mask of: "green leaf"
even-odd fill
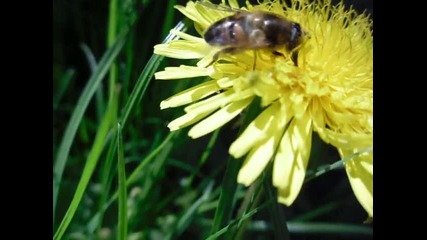
[[[118,204],[119,213],[118,224],[118,240],[127,240],[127,195],[126,178],[125,165],[123,145],[123,141],[120,123],[118,123],[117,129],[118,139],[118,143],[117,147],[118,151],[118,193],[119,197]]]
[[[102,116],[105,110],[105,104],[103,100],[104,94],[103,88],[102,84],[100,84],[97,89],[95,95],[96,106],[97,120],[97,121],[101,122]],[[84,53],[88,62],[89,67],[92,75],[93,74],[94,74],[97,68],[97,63],[95,57],[88,46],[85,44],[83,42],[80,46]]]
[[[113,131],[111,137],[112,141],[110,141],[109,145],[105,159],[102,163],[100,178],[101,185],[103,190],[100,194],[101,194],[98,206],[98,213],[100,217],[100,221],[97,223],[96,227],[98,231],[101,229],[104,212],[104,206],[108,198],[108,194],[109,194],[113,178],[115,176],[115,172],[112,168],[113,164],[113,160],[115,156],[115,152],[117,145],[117,132]],[[92,233],[94,232],[89,232]]]
[[[120,120],[123,128],[125,128],[127,121],[132,110],[136,103],[140,101],[142,98],[154,74],[157,70],[161,62],[164,57],[162,56],[153,54],[144,68],[139,77],[137,81],[136,85],[131,94],[128,101],[127,101],[122,113]],[[190,23],[187,18],[186,20],[180,22],[176,25],[174,29],[180,31],[185,31],[188,27]],[[162,43],[167,43],[174,39],[178,39],[179,37],[171,33],[170,33]]]
[[[338,161],[325,167],[318,170],[314,173],[309,174],[309,173],[306,175],[305,182],[308,182],[332,170],[342,167],[344,164],[346,162],[364,153],[372,152],[373,151],[373,147],[369,147],[360,151],[350,155],[345,158]]]
[[[244,239],[244,235],[245,231],[251,220],[251,217],[246,218],[242,218],[246,213],[256,209],[260,201],[260,200],[264,193],[264,191],[262,183],[262,179],[258,178],[245,192],[245,196],[239,208],[238,212],[238,216],[241,218],[238,223],[236,227],[232,230],[230,234],[228,234],[226,239]]]
[[[122,111],[120,119],[122,129],[124,129],[131,112],[135,106],[142,98],[149,83],[161,62],[164,56],[155,55],[153,54],[141,73],[131,94]],[[128,187],[137,180],[141,173],[150,162],[155,159],[157,155],[167,150],[170,146],[170,142],[172,138],[178,135],[179,131],[176,131],[169,134],[164,141],[143,160],[140,163],[130,176],[127,179],[127,187]],[[118,193],[117,192],[111,196],[111,197],[102,208],[103,210],[94,215],[87,225],[89,233],[93,233],[100,222],[101,213],[107,209],[118,197]],[[187,19],[177,24],[173,29],[180,31],[185,31],[190,26],[191,22]],[[179,37],[171,33],[170,33],[162,43],[167,43]],[[114,141],[118,141],[116,137]]]
[[[227,166],[224,174],[218,206],[216,210],[213,224],[211,230],[211,234],[219,231],[222,227],[227,225],[230,222],[235,202],[235,195],[237,188],[237,175],[240,168],[243,162],[242,159],[235,159],[230,157],[227,162]],[[260,111],[260,102],[259,98],[256,98],[249,107],[240,131],[243,131],[245,128],[254,118]]]
[[[68,69],[64,74],[59,82],[60,84],[59,88],[58,89],[55,93],[53,99],[53,109],[55,110],[58,108],[59,104],[59,103],[68,87],[75,74],[75,70],[73,69]]]
[[[220,130],[220,128],[216,130],[215,130],[210,139],[208,144],[205,149],[200,159],[197,169],[193,170],[191,176],[190,176],[188,181],[186,184],[187,187],[190,187],[195,177],[199,172],[201,168],[207,160],[211,154],[212,149],[214,146],[218,138]]]
[[[126,180],[126,186],[128,187],[136,181],[140,177],[141,173],[145,168],[148,164],[155,160],[158,155],[170,151],[171,146],[172,142],[172,139],[178,135],[179,131],[175,131],[170,133],[158,147],[151,152],[148,156],[143,159],[132,173]],[[100,216],[99,212],[92,217],[88,224],[88,233],[92,233],[95,231],[97,224],[100,220]],[[116,200],[118,196],[118,192],[115,192],[103,207],[103,212]]]
[[[272,179],[271,172],[271,168],[272,170],[271,164],[270,164],[268,173],[263,175],[263,182],[264,188],[265,188],[268,195],[268,199],[273,203],[268,206],[269,213],[272,219],[274,232],[275,236],[275,239],[279,239],[288,240],[290,239],[289,231],[287,227],[286,217],[285,216],[283,212],[283,209],[281,209],[278,202],[277,201],[277,193],[274,191],[271,180]]]
[[[167,35],[172,27],[172,22],[174,18],[175,9],[174,6],[176,4],[176,0],[169,0],[168,3],[168,5],[166,7],[166,13],[164,22],[162,30],[162,37],[168,36]]]
[[[325,215],[331,212],[332,212],[340,207],[345,207],[345,205],[344,201],[335,200],[335,201],[328,202],[324,204],[319,207],[306,212],[296,217],[292,218],[292,222],[306,222],[311,221],[323,215]]]
[[[193,203],[189,208],[185,210],[184,214],[178,219],[174,229],[170,232],[166,239],[176,239],[173,237],[179,236],[191,223],[194,219],[198,212],[198,210],[202,204],[206,202],[210,197],[211,191],[212,193],[213,182],[210,182],[205,189],[202,196]]]
[[[324,223],[318,222],[314,223],[310,222],[300,223],[290,222],[288,225],[289,231],[296,234],[313,235],[319,237],[322,235],[325,235],[331,238],[331,237],[335,236],[339,236],[343,239],[345,238],[340,236],[348,236],[353,239],[357,239],[357,237],[363,237],[372,236],[373,232],[372,228],[365,226],[347,224],[333,223]]]
[[[273,202],[270,201],[272,200],[268,201],[256,208],[243,215],[242,217],[230,222],[229,224],[210,235],[206,240],[215,240],[219,238],[222,235],[231,230],[234,226],[247,219],[251,217],[259,211],[263,209]]]
[[[109,106],[99,127],[91,150],[89,154],[79,182],[73,198],[67,211],[54,236],[54,239],[57,240],[61,239],[73,218],[76,211],[78,207],[89,182],[90,178],[91,178],[101,154],[106,141],[107,141],[107,136],[114,122],[117,118],[118,101],[116,96],[113,102]]]
[[[115,44],[110,48],[106,52],[102,58],[95,72],[91,77],[85,87],[80,97],[69,121],[62,139],[54,166],[53,172],[54,176],[53,181],[53,209],[54,223],[55,221],[55,212],[58,194],[62,177],[66,164],[71,146],[73,142],[79,125],[91,99],[115,58],[116,58],[123,46],[127,35],[127,31],[123,31],[119,36]]]

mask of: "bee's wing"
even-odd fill
[[[217,10],[231,12],[243,12],[243,10],[224,5],[214,4],[208,1],[200,0],[202,1],[198,1],[197,3],[204,6],[205,7]]]

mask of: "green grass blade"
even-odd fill
[[[125,128],[128,118],[135,104],[141,100],[154,74],[157,70],[161,62],[161,60],[165,57],[153,54],[144,68],[139,77],[137,81],[136,85],[131,94],[123,110],[120,121],[122,124],[122,128]],[[180,31],[185,31],[190,25],[189,20],[179,22],[174,29]],[[167,43],[173,40],[179,38],[175,35],[170,33],[162,43]]]
[[[124,77],[122,84],[123,92],[123,100],[124,102],[128,101],[130,89],[129,88],[133,66],[135,56],[134,55],[135,49],[134,51],[135,35],[135,29],[132,29],[129,35],[129,37],[125,47],[126,63]]]
[[[222,228],[228,224],[231,219],[232,214],[235,202],[235,195],[238,184],[237,183],[237,175],[241,165],[242,165],[243,161],[242,159],[235,159],[231,157],[228,160],[221,187],[221,191],[218,206],[215,213],[213,224],[211,230],[211,234],[218,232]],[[250,105],[241,128],[241,132],[249,124],[260,111],[260,100],[256,98]]]
[[[79,182],[70,205],[57,230],[53,238],[56,240],[62,239],[62,237],[69,225],[78,207],[92,175],[94,171],[98,161],[101,154],[109,132],[112,125],[117,118],[117,112],[118,104],[117,97],[115,97],[115,101],[113,101],[113,104],[110,104],[99,127],[91,150],[89,154]]]
[[[356,237],[372,237],[373,233],[372,227],[364,226],[347,224],[333,223],[320,223],[322,222],[311,223],[307,222],[303,223],[298,223],[290,222],[288,225],[289,231],[295,234],[313,235],[318,237],[322,235],[328,235],[329,237],[334,236],[340,236],[340,239],[345,239],[344,235],[352,238],[350,239],[359,239]]]
[[[328,202],[317,208],[311,210],[299,216],[292,218],[292,222],[305,222],[312,221],[318,217],[328,213],[332,212],[339,207],[346,207],[343,205],[345,205],[343,201],[339,201],[335,200],[336,201]]]
[[[100,217],[100,221],[97,224],[96,228],[98,231],[101,229],[103,217],[104,215],[104,206],[107,200],[110,190],[115,170],[114,173],[112,169],[113,163],[113,159],[115,155],[115,151],[117,146],[117,134],[114,130],[112,136],[112,141],[110,141],[109,146],[105,160],[101,163],[103,164],[100,176],[100,180],[103,191],[102,190],[98,206],[98,213]],[[92,233],[94,232],[89,232]]]
[[[60,82],[61,84],[59,87],[58,91],[55,94],[53,98],[53,109],[55,110],[58,108],[60,100],[61,100],[63,96],[71,81],[75,74],[75,70],[73,69],[68,69],[65,73]]]
[[[226,233],[231,230],[234,226],[247,219],[251,217],[259,211],[265,208],[270,204],[271,204],[271,200],[269,200],[258,207],[250,211],[242,216],[242,217],[232,221],[229,224],[210,235],[206,240],[214,240],[219,239],[220,236]]]
[[[196,169],[193,170],[191,176],[190,176],[188,181],[186,184],[187,187],[190,187],[195,177],[199,172],[201,168],[207,160],[211,154],[212,149],[214,146],[217,140],[219,135],[220,129],[216,129],[218,130],[215,130],[210,139],[201,157],[198,165]]]
[[[139,178],[141,173],[149,163],[151,163],[155,158],[155,157],[163,151],[168,151],[168,148],[170,148],[170,144],[180,131],[172,132],[167,136],[163,142],[146,157],[139,164],[126,180],[126,186],[128,187],[135,182]],[[88,232],[92,234],[95,230],[97,225],[100,220],[100,216],[99,212],[94,215],[91,219],[88,224]],[[107,202],[104,206],[103,211],[104,211],[116,200],[118,196],[118,192],[115,192]]]
[[[172,22],[174,18],[175,9],[174,6],[176,4],[176,0],[169,0],[168,3],[168,5],[166,7],[166,12],[165,19],[162,30],[162,37],[166,37],[168,35],[169,31],[172,27]]]
[[[330,171],[338,168],[343,167],[344,163],[364,153],[372,152],[373,151],[373,147],[369,147],[360,151],[350,155],[345,158],[338,161],[334,163],[316,171],[315,173],[311,174],[307,174],[305,181],[306,182],[307,182],[326,173]]]
[[[223,226],[227,225],[231,218],[235,202],[235,194],[237,187],[236,177],[242,163],[241,160],[229,158],[227,164],[226,170],[224,174],[218,206],[216,210],[212,228],[211,229],[211,234],[212,234],[220,230]]]
[[[277,201],[277,196],[273,188],[271,180],[272,179],[271,172],[271,165],[268,174],[264,174],[263,181],[263,185],[266,191],[268,198],[268,199],[273,203],[268,206],[269,213],[272,219],[274,232],[275,234],[275,239],[279,239],[288,240],[290,239],[290,235],[287,226],[286,218],[284,214]]]
[[[97,63],[95,57],[90,49],[86,44],[82,43],[81,45],[80,43],[80,48],[81,48],[87,60],[91,74],[94,74],[97,68]]]
[[[198,199],[187,209],[186,209],[184,214],[177,220],[177,225],[176,223],[175,227],[166,238],[167,239],[174,239],[182,233],[191,223],[198,212],[198,210],[203,203],[207,202],[207,201],[210,197],[210,195],[212,191],[213,186],[213,182],[210,182],[205,189],[202,196]]]
[[[259,177],[245,192],[244,198],[239,208],[238,213],[239,219],[246,213],[256,209],[259,203],[261,198],[264,194],[264,191],[261,179]],[[250,217],[244,219],[242,218],[239,222],[237,226],[227,235],[226,239],[244,239],[244,235],[247,228],[251,221]]]
[[[119,214],[118,225],[118,240],[127,240],[127,193],[126,180],[125,163],[124,156],[123,143],[121,127],[119,122],[117,128],[118,139],[118,143],[117,147],[118,151],[118,199],[119,197],[118,204],[118,210]]]
[[[262,183],[262,178],[258,178],[245,192],[245,196],[239,208],[237,216],[240,218],[246,213],[251,211],[257,208],[261,199],[265,194],[265,192]],[[226,239],[245,239],[245,233],[252,220],[250,217],[249,217],[239,221],[239,222],[235,229],[233,229],[232,233],[228,234]]]
[[[163,154],[164,152],[168,152],[173,144],[173,139],[177,137],[179,135],[180,131],[178,131],[180,130],[169,133],[169,134],[164,141],[143,160],[135,169],[129,177],[126,185],[129,186],[135,182],[139,177],[141,173],[149,163],[153,160],[159,155]]]
[[[102,118],[102,116],[105,111],[105,104],[103,100],[103,96],[104,94],[102,84],[100,84],[97,89],[95,95],[96,107],[97,117],[97,121],[100,122]],[[86,44],[82,43],[80,46],[83,52],[86,57],[92,75],[96,71],[97,65],[97,63],[95,57],[90,49]]]
[[[119,23],[118,18],[119,11],[118,10],[118,1],[116,0],[110,0],[109,9],[108,31],[107,36],[107,46],[109,47],[113,45],[116,39],[117,32]],[[118,70],[117,65],[116,63],[113,63],[110,69],[109,80],[109,102],[111,102],[114,95],[115,86],[117,79]]]
[[[53,189],[53,215],[55,221],[55,213],[58,194],[63,172],[66,164],[69,152],[78,128],[84,113],[87,108],[90,101],[103,78],[114,60],[122,48],[124,44],[127,33],[125,30],[117,39],[116,43],[110,48],[107,51],[102,58],[95,73],[90,78],[83,91],[73,112],[62,139],[54,166],[53,172],[54,176]]]
[[[116,0],[110,0],[109,9],[108,29],[107,38],[107,46],[110,47],[114,42],[116,38],[118,26],[118,7],[117,5],[118,1]]]
[[[128,118],[134,107],[136,103],[141,100],[149,83],[160,64],[161,60],[165,57],[157,55],[152,55],[152,56],[141,73],[133,90],[130,96],[123,109],[120,120],[122,129],[125,128]],[[169,134],[165,140],[142,161],[128,178],[127,181],[127,187],[136,181],[140,175],[142,171],[156,156],[158,154],[166,148],[168,142],[180,132],[178,131]],[[118,197],[118,192],[112,195],[103,208],[103,211],[99,212],[93,216],[89,222],[88,227],[88,232],[93,233],[97,227],[100,222],[101,213],[107,209]],[[175,30],[184,31],[190,26],[191,22],[187,19],[180,22],[174,27]],[[163,43],[167,43],[173,40],[179,38],[173,34],[169,34],[163,42]],[[118,141],[116,137],[114,141]]]

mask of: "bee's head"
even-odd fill
[[[222,45],[223,39],[225,39],[223,35],[224,35],[224,33],[221,28],[217,25],[212,25],[212,26],[208,28],[204,35],[204,38],[206,42],[212,45]]]
[[[303,32],[299,23],[293,22],[295,23],[292,23],[290,40],[288,46],[288,47],[290,51],[297,47],[302,41],[302,39],[305,33],[304,30]]]

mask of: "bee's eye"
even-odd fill
[[[299,24],[298,23],[294,23],[292,24],[291,37],[291,41],[296,41],[301,35],[301,28]]]
[[[206,31],[206,32],[204,36],[204,39],[209,43],[213,43],[215,42],[217,37],[220,32],[220,31],[221,30],[216,27],[212,27],[210,28]]]
[[[218,37],[218,36],[222,36],[224,34],[222,29],[218,28],[215,28],[214,33],[214,35]]]
[[[300,44],[301,40],[302,33],[300,25],[297,23],[292,23],[291,31],[290,36],[289,42],[288,45],[288,50],[292,50]]]
[[[226,36],[223,35],[227,33],[227,32],[223,30],[223,26],[221,25],[213,25],[208,29],[204,35],[204,38],[206,42],[212,45],[222,45],[226,44]]]

